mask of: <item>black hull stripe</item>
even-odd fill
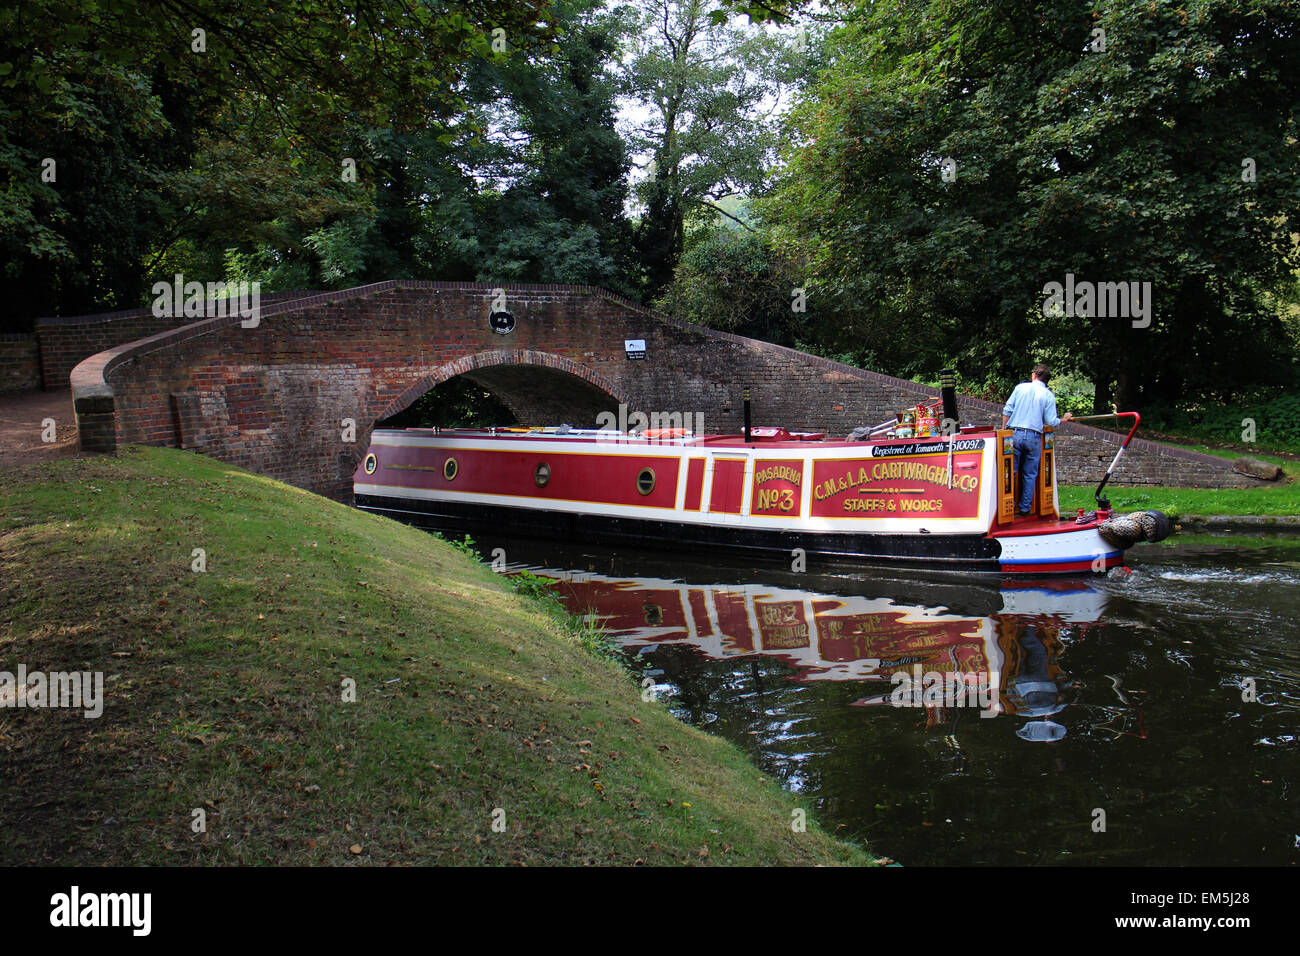
[[[577,514],[547,510],[357,494],[357,507],[410,524],[434,530],[472,534],[488,529],[503,533],[606,545],[680,549],[684,547],[717,548],[740,555],[789,562],[794,548],[803,548],[809,558],[835,563],[903,565],[965,571],[1000,572],[1001,544],[994,538],[976,535],[912,534],[858,534],[839,532],[796,532],[737,527],[701,525],[635,518]]]

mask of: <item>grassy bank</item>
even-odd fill
[[[1241,489],[1213,489],[1107,486],[1105,493],[1116,511],[1160,510],[1174,517],[1188,516],[1233,515],[1281,516],[1300,515],[1300,482],[1285,479],[1265,487]],[[1060,486],[1059,491],[1060,506],[1066,512],[1072,512],[1081,507],[1090,510],[1096,507],[1094,496],[1095,485],[1087,486]]]
[[[104,710],[97,720],[66,710],[0,709],[0,864],[296,864],[869,863],[871,857],[809,825],[805,833],[790,827],[798,801],[756,770],[736,747],[679,723],[659,702],[646,702],[620,667],[593,654],[538,603],[514,593],[503,579],[438,539],[199,456],[174,451],[131,448],[114,458],[57,462],[8,472],[0,478],[0,669],[104,671]],[[207,570],[195,572],[195,549],[203,549]],[[355,681],[355,702],[343,700],[348,681]]]

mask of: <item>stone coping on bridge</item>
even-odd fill
[[[845,376],[876,382],[924,398],[934,398],[936,389],[916,382],[852,366],[835,360],[719,330],[710,329],[660,313],[595,285],[521,284],[431,280],[387,280],[347,289],[298,294],[271,293],[278,298],[259,312],[258,323],[319,305],[332,305],[391,292],[413,290],[479,292],[490,293],[501,288],[511,294],[530,293],[601,298],[647,318],[693,334],[771,353],[783,354]],[[114,393],[110,378],[114,370],[131,360],[246,321],[238,315],[202,319],[102,351],[80,362],[72,371],[70,379],[80,432],[86,411],[86,433],[82,435],[82,449],[111,452],[116,449],[116,430],[111,419]],[[1231,467],[1223,458],[1134,437],[1129,449],[1213,467]],[[1091,425],[1065,423],[1060,430],[1066,434],[1095,439],[1118,448],[1123,436]],[[86,317],[69,317],[39,320],[42,324],[98,322],[146,314],[149,310],[129,310]],[[1003,405],[968,396],[959,396],[964,409],[982,411],[993,422],[999,421]]]

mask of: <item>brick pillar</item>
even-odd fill
[[[111,396],[78,397],[74,399],[74,409],[76,416],[80,448],[84,452],[102,452],[112,454],[116,453],[115,399]]]

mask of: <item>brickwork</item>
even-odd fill
[[[39,318],[36,323],[36,332],[39,343],[43,385],[46,390],[67,388],[72,370],[84,359],[108,349],[193,323],[195,319],[175,316],[154,316],[148,307],[86,316]],[[284,292],[260,295],[261,307],[300,298],[309,293],[299,292]]]
[[[388,282],[341,292],[315,294],[265,308],[258,328],[242,329],[237,317],[207,320],[108,350],[83,362],[71,376],[82,422],[82,399],[108,399],[116,414],[110,438],[102,404],[85,404],[82,447],[104,450],[131,442],[191,448],[341,500],[350,499],[351,476],[375,421],[402,409],[438,382],[463,374],[495,392],[524,422],[594,425],[596,412],[626,402],[633,411],[701,414],[708,431],[740,431],[743,386],[753,389],[754,425],[773,424],[843,436],[859,424],[880,422],[901,407],[936,396],[930,388],[776,346],[680,323],[593,288],[515,285],[504,289],[516,328],[503,336],[488,325],[494,286],[470,283]],[[1255,484],[1218,459],[1135,441],[1112,482],[1227,487]],[[1058,437],[1058,472],[1066,482],[1097,482],[1119,445],[1116,436],[1085,426],[1065,426]],[[962,398],[962,421],[993,422],[1001,406]],[[628,360],[624,340],[645,339],[646,359]],[[355,443],[343,441],[345,419],[355,421]]]
[[[36,338],[29,334],[6,334],[0,334],[0,393],[32,390],[39,387],[41,382],[38,347]]]

